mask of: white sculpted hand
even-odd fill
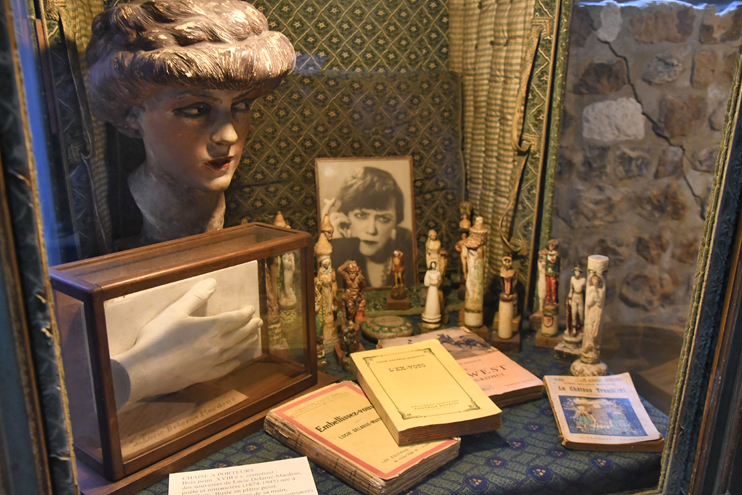
[[[128,402],[156,395],[174,392],[196,383],[215,379],[230,373],[241,364],[239,356],[258,339],[258,332],[263,323],[261,319],[252,317],[256,309],[252,306],[214,316],[200,317],[190,316],[194,311],[206,303],[216,290],[217,283],[213,278],[198,283],[141,329],[132,348],[112,358],[128,372],[130,387]]]

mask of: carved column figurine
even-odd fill
[[[601,320],[605,302],[606,287],[606,274],[609,262],[609,257],[598,255],[591,255],[588,259],[588,274],[586,283],[585,306],[585,320],[581,356],[571,365],[571,371],[574,376],[601,376],[607,374],[607,366],[600,359],[601,331]]]
[[[558,285],[560,269],[560,256],[557,250],[558,244],[558,240],[552,239],[548,241],[548,247],[545,259],[545,271],[546,293],[542,310],[541,333],[544,337],[553,337],[557,335],[558,331],[558,316],[559,312],[558,299]],[[557,344],[551,344],[552,347]]]
[[[484,262],[486,251],[486,243],[488,231],[484,224],[483,217],[477,216],[470,230],[470,234],[464,244],[467,251],[467,268],[466,291],[464,306],[464,324],[471,328],[478,328],[483,326],[483,304],[484,282]]]
[[[341,345],[341,349],[343,353],[341,364],[344,369],[348,370],[350,366],[350,353],[362,350],[359,339],[359,329],[358,325],[355,321],[357,313],[360,308],[366,286],[366,282],[356,261],[352,260],[347,260],[338,268],[337,272],[343,279],[345,283],[345,287],[343,291],[343,304],[344,308],[342,325],[341,330],[342,334]]]
[[[570,287],[566,302],[567,318],[567,327],[562,342],[555,347],[554,353],[557,358],[573,360],[581,355],[581,349],[582,335],[584,320],[584,313],[586,280],[582,275],[582,270],[579,266],[573,267],[573,275],[570,280]]]
[[[314,247],[315,256],[317,261],[317,275],[322,287],[322,301],[324,318],[322,326],[317,329],[318,333],[322,332],[325,344],[335,344],[338,340],[337,331],[334,322],[333,312],[335,308],[334,303],[336,295],[336,281],[335,272],[332,267],[331,262],[332,247],[325,233],[320,232],[318,241]]]
[[[517,282],[517,274],[512,265],[512,258],[509,256],[504,256],[502,260],[502,264],[500,272],[502,283],[502,291],[499,296],[498,323],[497,333],[499,338],[505,340],[512,338],[513,334],[513,319],[514,321],[517,305],[517,295],[515,291],[515,286]]]

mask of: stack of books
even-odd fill
[[[491,400],[501,408],[540,399],[543,395],[544,387],[543,381],[521,366],[477,335],[464,328],[450,328],[410,337],[405,337],[382,340],[377,344],[377,348],[386,348],[410,344],[427,340],[438,340],[456,361],[461,368],[465,371]]]

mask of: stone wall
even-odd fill
[[[701,9],[682,3],[652,3],[641,6],[608,4],[576,5],[573,15],[553,229],[563,255],[561,287],[565,296],[573,266],[579,262],[584,271],[588,254],[605,254],[611,259],[605,321],[620,323],[651,323],[684,325],[687,316],[697,257],[728,98],[742,24],[742,7],[730,8],[720,15],[712,5]]]

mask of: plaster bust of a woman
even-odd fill
[[[284,35],[268,30],[267,18],[250,4],[239,0],[200,1],[188,0],[137,0],[112,7],[94,20],[92,37],[86,51],[91,81],[90,103],[94,114],[128,136],[142,138],[147,158],[129,177],[129,188],[143,216],[143,229],[135,244],[144,245],[223,228],[225,208],[224,194],[239,162],[251,122],[250,105],[255,99],[272,91],[295,66],[295,55],[291,43]]]

